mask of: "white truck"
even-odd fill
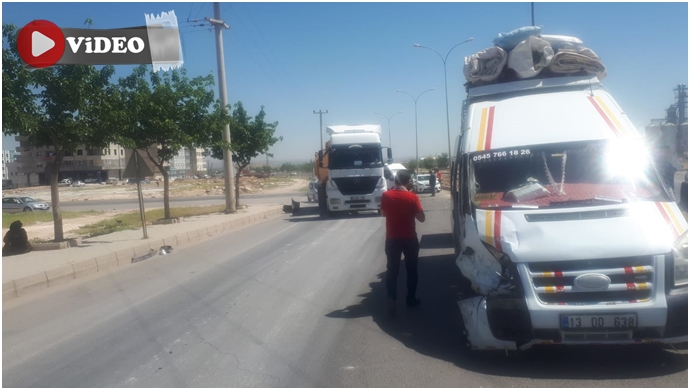
[[[386,181],[384,177],[384,163],[380,136],[381,130],[380,125],[340,125],[326,127],[331,140],[327,141],[327,148],[319,152],[319,164],[321,168],[328,168],[328,178],[320,187],[320,206],[324,212],[380,211],[382,194],[386,191]],[[388,147],[388,159],[391,159],[391,151]],[[324,159],[326,153],[328,157]]]
[[[458,302],[463,319],[467,345],[473,349],[523,350],[539,344],[603,344],[686,343],[688,338],[688,271],[687,222],[663,182],[632,122],[594,75],[572,75],[548,78],[520,80],[470,87],[463,108],[462,130],[452,162],[451,184],[453,236],[459,269],[472,291]]]

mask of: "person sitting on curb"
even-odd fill
[[[31,245],[28,240],[28,236],[24,228],[22,228],[22,223],[18,220],[11,223],[9,230],[5,235],[3,240],[4,244],[2,251],[2,256],[7,256],[31,252]]]

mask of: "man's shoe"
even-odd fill
[[[409,299],[407,300],[406,305],[408,307],[415,307],[420,305],[421,304],[421,300],[416,298],[411,300]]]
[[[388,299],[387,304],[387,311],[388,317],[393,318],[396,316],[396,301],[391,299]]]

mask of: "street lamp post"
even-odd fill
[[[398,88],[397,92],[406,94],[412,98],[414,102],[415,108],[415,128],[416,148],[416,159],[417,169],[419,168],[419,164],[418,143],[418,132],[417,109],[417,102],[419,98],[422,95],[427,92],[434,90],[436,88],[431,88],[427,90],[420,93],[416,98],[412,95],[406,92],[399,89]]]
[[[387,119],[389,127],[389,148],[392,149],[391,127],[390,122],[391,118],[395,115],[403,112],[398,111],[390,116],[387,116],[378,112],[375,113],[375,114],[384,116]]]
[[[447,69],[446,65],[447,59],[452,50],[461,45],[465,43],[469,42],[473,40],[473,38],[469,38],[469,39],[457,44],[451,48],[448,52],[445,57],[444,57],[434,49],[418,44],[413,44],[414,47],[419,48],[423,48],[428,49],[438,54],[443,62],[444,68],[445,97],[446,101],[447,124],[448,144],[448,157],[450,160],[451,154],[451,140],[450,136],[449,115],[448,96],[447,73]]]

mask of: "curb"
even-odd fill
[[[2,283],[2,303],[54,286],[60,285],[99,272],[106,272],[117,267],[134,264],[134,258],[140,257],[149,254],[153,251],[157,253],[160,246],[169,245],[176,249],[182,247],[199,243],[219,233],[232,230],[265,219],[283,214],[282,206],[262,212],[199,229],[177,234],[164,239],[156,239],[141,245],[116,251],[83,261],[63,266],[47,271],[42,271],[29,276]]]

